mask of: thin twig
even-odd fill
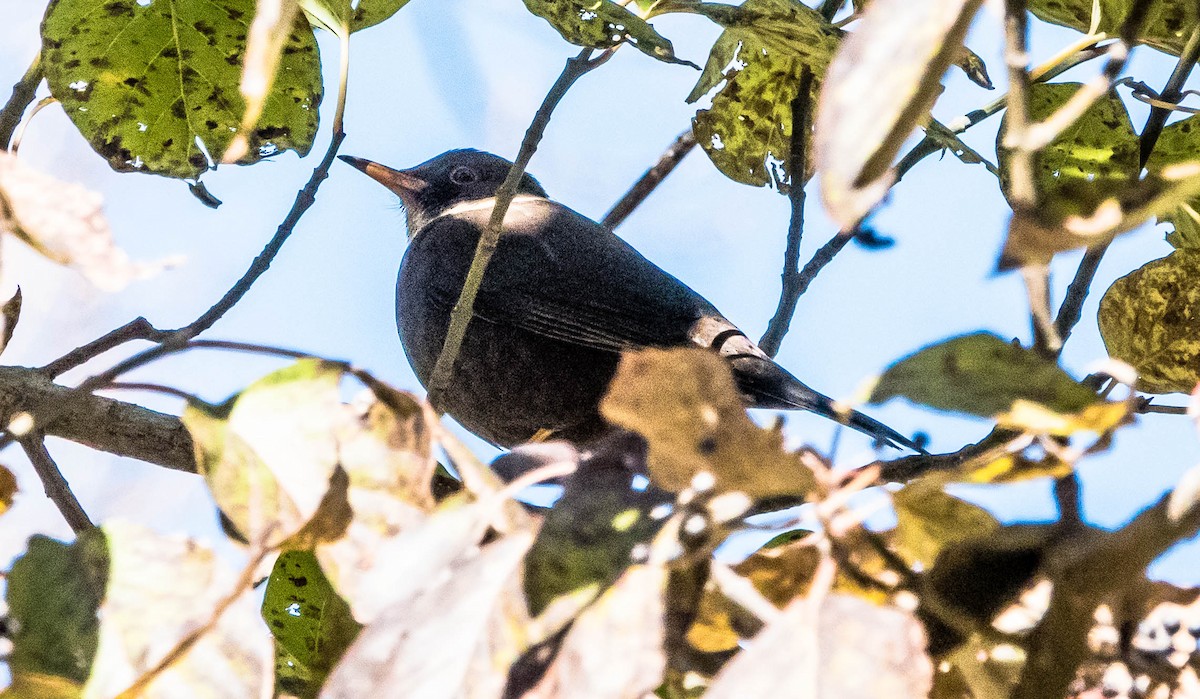
[[[800,273],[797,285],[797,296],[803,295],[816,277],[854,237],[854,232],[839,231],[817,250],[803,268]]]
[[[1188,406],[1180,406],[1153,404],[1147,399],[1137,407],[1136,412],[1141,413],[1156,413],[1161,414],[1184,415],[1188,415]]]
[[[817,11],[827,20],[831,22],[838,12],[845,4],[845,0],[823,0]]]
[[[1027,70],[1029,59],[1027,42],[1028,36],[1026,5],[1025,0],[1005,0],[1004,32],[1005,36],[1005,47],[1004,56],[1009,79],[1009,91],[1006,97],[1006,127],[1002,137],[1002,145],[1012,150],[1009,165],[1010,176],[1009,197],[1013,207],[1017,212],[1034,208],[1037,204],[1037,195],[1033,165],[1034,150],[1024,146],[1027,141],[1027,132],[1031,125],[1029,106],[1030,78]]]
[[[183,636],[155,665],[139,676],[133,684],[117,695],[117,699],[133,699],[144,695],[145,691],[154,680],[190,650],[194,645],[215,628],[223,614],[243,595],[249,591],[262,562],[274,549],[259,543],[258,551],[242,570],[231,592],[219,601],[206,621]]]
[[[1062,346],[1052,315],[1050,289],[1049,266],[1044,264],[1028,264],[1020,268],[1027,289],[1034,339],[1034,349],[1043,356],[1052,359],[1060,353]]]
[[[642,176],[628,191],[604,216],[600,223],[611,230],[619,226],[679,164],[688,153],[696,146],[694,132],[689,128],[678,136],[675,140],[660,157],[657,163],[647,170]]]
[[[20,123],[22,116],[35,97],[36,90],[43,77],[39,52],[33,59],[29,68],[20,80],[14,85],[11,97],[0,111],[0,149],[8,149],[14,132]]]
[[[164,338],[165,333],[155,328],[143,317],[139,317],[93,341],[74,349],[50,363],[37,370],[48,377],[54,378],[111,349],[133,340],[144,340],[159,341]]]
[[[1099,265],[1111,242],[1107,242],[1102,245],[1087,249],[1069,285],[1064,299],[1059,309],[1055,322],[1056,330],[1061,342],[1064,344],[1081,318],[1082,308],[1090,290],[1090,286],[1098,270]]]
[[[430,378],[428,389],[429,401],[436,406],[452,380],[454,364],[457,360],[473,311],[475,300],[488,264],[499,242],[505,216],[526,168],[542,137],[554,110],[574,82],[588,72],[601,65],[612,55],[612,48],[592,59],[593,49],[585,49],[568,61],[562,72],[544,99],[527,130],[516,159],[506,178],[497,191],[490,221],[485,231],[480,235],[469,270],[458,299],[452,311],[447,335]]]
[[[1158,100],[1170,103],[1177,103],[1182,97],[1182,89],[1200,56],[1200,23],[1193,27],[1191,35],[1181,53],[1172,73],[1158,96]],[[1153,106],[1140,135],[1140,150],[1139,169],[1145,166],[1172,111],[1168,108]]]
[[[805,65],[800,74],[798,93],[791,103],[792,129],[788,161],[788,171],[790,175],[790,187],[788,192],[791,208],[781,281],[781,291],[776,310],[758,344],[769,356],[774,357],[779,351],[782,341],[789,329],[801,293],[800,280],[800,250],[803,236],[807,163],[806,144],[811,128],[808,116],[810,112],[812,73]]]
[[[183,399],[189,402],[193,402],[197,400],[196,395],[176,388],[160,384],[140,382],[111,382],[105,388],[108,390],[125,390],[138,391],[161,394]]]
[[[241,278],[211,307],[188,325],[168,332],[174,341],[190,340],[209,328],[236,304],[243,297],[262,274],[266,272],[303,215],[316,202],[316,195],[321,182],[327,178],[329,169],[345,136],[343,131],[335,131],[324,156],[306,184],[299,192],[290,210],[272,238],[255,258]]]
[[[46,448],[44,442],[44,434],[36,430],[20,438],[20,443],[33,467],[43,484],[46,495],[55,505],[76,535],[95,526],[75,496],[60,470]]]

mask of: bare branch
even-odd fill
[[[657,163],[645,172],[642,176],[629,190],[604,216],[600,223],[611,230],[620,225],[679,164],[682,160],[696,145],[694,134],[690,128],[678,136],[672,144],[660,157]]]
[[[46,495],[56,506],[73,531],[77,534],[95,527],[78,501],[44,444],[44,435],[36,430],[20,439],[22,447],[43,484]]]
[[[452,311],[446,338],[431,375],[428,387],[429,400],[436,406],[439,398],[450,384],[453,377],[453,368],[465,337],[478,291],[488,264],[498,244],[503,227],[504,218],[527,166],[538,146],[555,108],[576,80],[607,61],[614,49],[606,50],[593,60],[593,49],[585,49],[569,60],[537,111],[524,137],[517,157],[505,180],[496,192],[495,203],[489,224],[479,238],[470,268],[457,301]]]
[[[23,367],[0,367],[0,420],[7,426],[20,412],[32,415],[35,426],[46,434],[86,445],[105,452],[137,459],[181,471],[196,472],[192,439],[178,418],[133,404],[98,396],[54,383],[38,369]]]
[[[812,73],[805,65],[801,72],[797,94],[791,103],[792,129],[788,161],[788,170],[791,176],[790,187],[788,192],[791,210],[782,275],[781,293],[775,312],[758,344],[772,358],[778,353],[783,339],[788,331],[800,296],[802,292],[799,259],[804,227],[805,191],[807,164],[806,146],[811,127],[809,116],[810,112]]]

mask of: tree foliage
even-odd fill
[[[699,103],[691,129],[630,193],[627,214],[695,144],[734,185],[775,186],[793,205],[776,346],[805,287],[851,239],[874,244],[868,220],[905,174],[939,151],[989,168],[1013,216],[996,268],[1021,274],[1029,287],[1030,343],[978,329],[921,348],[887,366],[861,399],[875,404],[899,397],[919,406],[991,420],[992,433],[951,453],[882,458],[853,472],[837,468],[830,453],[788,446],[780,425],[762,427],[748,418],[726,363],[701,348],[628,351],[600,408],[617,432],[583,452],[568,444],[525,444],[485,465],[444,428],[430,404],[347,363],[259,344],[217,342],[201,337],[263,274],[315,197],[343,138],[347,61],[341,61],[331,143],[270,244],[222,299],[188,325],[165,331],[140,318],[39,368],[0,367],[1,448],[21,446],[77,537],[69,543],[35,535],[6,574],[9,697],[325,696],[502,697],[762,696],[975,698],[1200,697],[1198,592],[1150,580],[1147,566],[1200,528],[1200,466],[1121,528],[1103,531],[1080,518],[1078,471],[1146,413],[1185,411],[1152,403],[1160,394],[1192,394],[1188,414],[1200,415],[1200,214],[1200,130],[1180,102],[1200,49],[1200,12],[1190,0],[1007,0],[1002,17],[982,12],[979,0],[828,2],[750,0],[736,6],[691,0],[525,0],[525,7],[580,49],[534,119],[515,168],[527,163],[559,100],[625,44],[683,71],[686,65],[651,22],[672,12],[700,15],[722,28],[687,103]],[[286,150],[309,154],[326,85],[313,28],[332,31],[344,56],[356,33],[403,11],[408,0],[51,0],[42,23],[42,48],[0,116],[0,229],[108,290],[158,272],[171,261],[134,262],[114,244],[97,195],[29,168],[14,152],[42,80],[94,151],[117,171],[184,179],[205,206],[220,205],[203,187],[205,173],[225,162],[251,166]],[[233,563],[200,542],[124,520],[92,522],[44,447],[49,434],[203,477],[240,560]],[[189,401],[178,417],[94,395],[138,367],[198,346],[263,354],[290,361],[217,405],[158,386]],[[1115,237],[1153,221],[1166,224],[1173,253],[1132,270],[1102,293],[1098,323],[1110,357],[1088,377],[1075,377],[1058,362],[1103,253]],[[970,26],[1006,36],[1006,95],[947,125],[930,116],[948,69],[990,88],[987,66],[963,42]],[[1052,478],[1061,515],[1054,523],[1009,523],[954,494],[959,484],[1006,484]],[[797,254],[809,176],[819,178],[825,210],[841,229],[801,271]],[[761,514],[801,506],[773,540],[734,564],[717,552]],[[1044,66],[1021,66],[1030,21],[1060,24],[1084,35]],[[1159,92],[1124,72],[1130,51],[1164,51],[1179,62]],[[1061,306],[1053,308],[1046,265],[1061,252],[1088,249]],[[108,350],[146,340],[147,348],[67,387],[59,377]],[[995,154],[972,151],[958,135],[1002,111]],[[543,481],[562,484],[564,494],[548,508],[527,507],[516,496]],[[21,326],[21,292],[0,306],[0,352]],[[892,523],[866,525],[865,490],[894,515]],[[1087,82],[1056,81],[1065,68],[1101,63]],[[0,465],[0,514],[19,485]],[[1136,129],[1129,99],[1152,105],[1146,125]]]

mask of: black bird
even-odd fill
[[[453,376],[438,406],[474,433],[500,446],[512,446],[546,430],[564,439],[585,443],[606,429],[597,407],[624,349],[698,345],[718,352],[729,361],[748,407],[808,410],[844,423],[881,441],[920,450],[911,440],[861,412],[838,413],[830,399],[805,385],[776,363],[703,297],[652,263],[608,229],[550,198],[540,184],[526,173],[505,218],[503,235],[486,271]],[[460,293],[480,235],[489,222],[497,190],[512,166],[508,160],[477,150],[452,150],[408,170],[396,170],[362,158],[339,156],[399,196],[405,208],[410,239],[397,281],[397,321],[402,344],[419,380],[427,385],[447,333],[450,313]]]

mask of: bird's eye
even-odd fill
[[[451,181],[456,184],[463,185],[475,182],[479,179],[478,173],[472,168],[465,166],[458,166],[451,171],[450,176]]]

